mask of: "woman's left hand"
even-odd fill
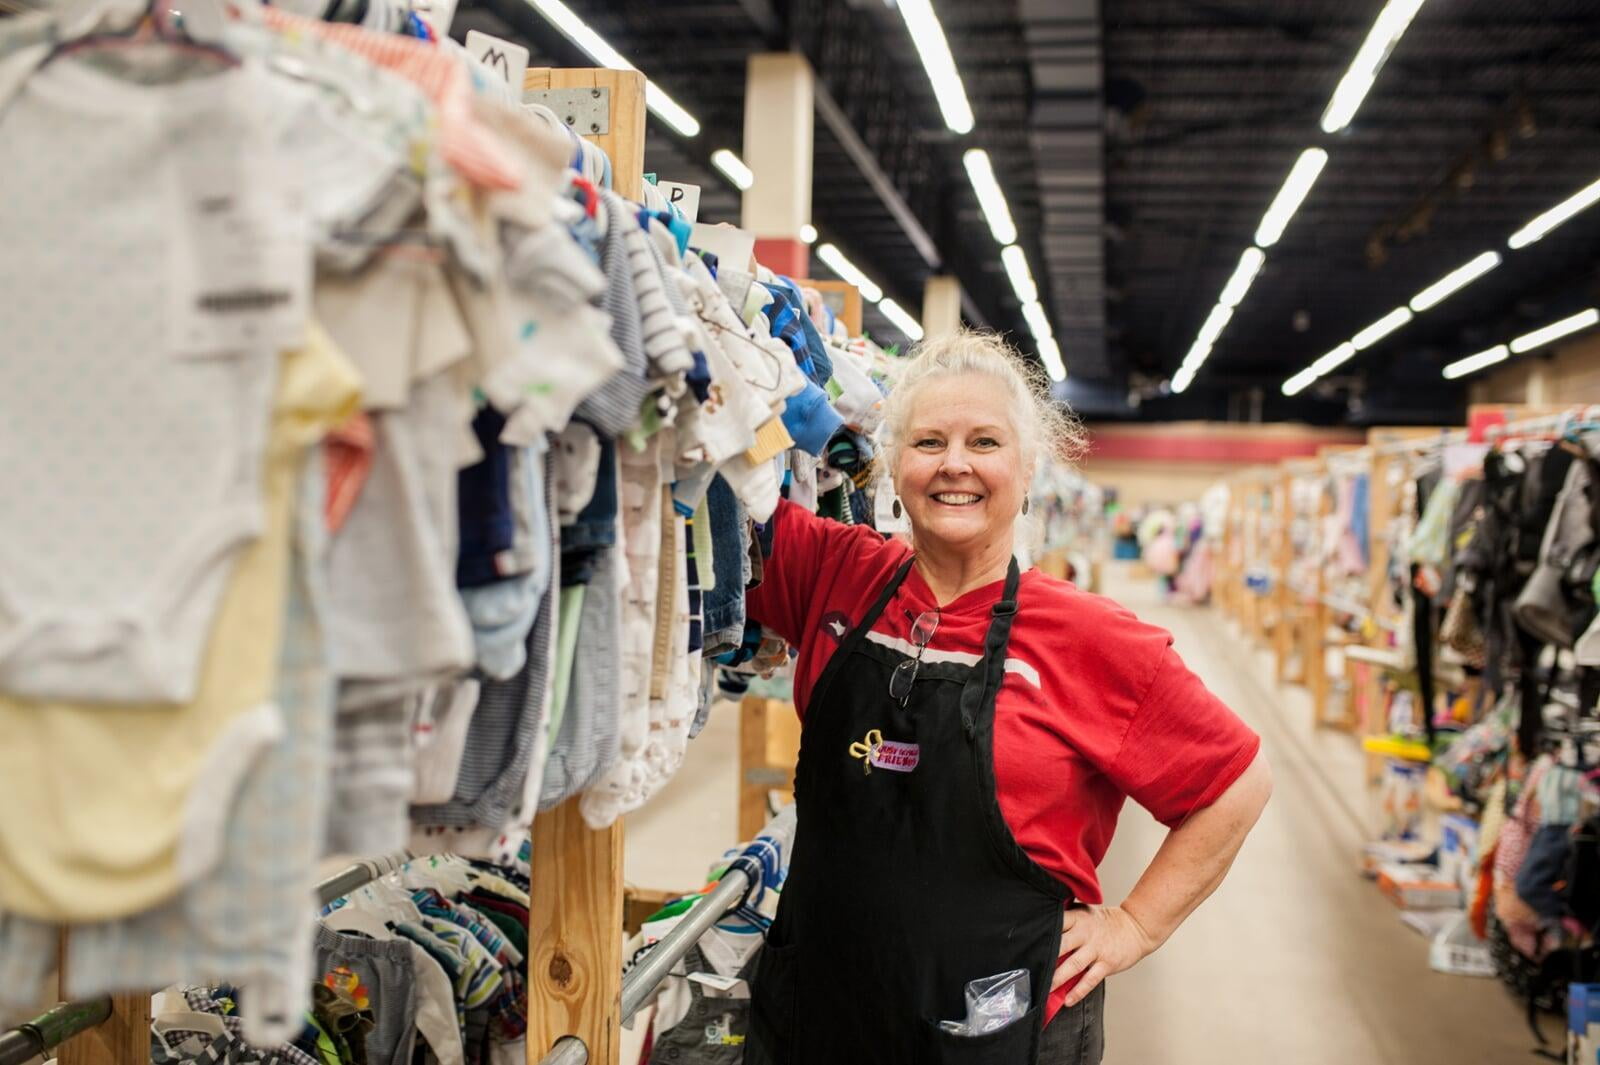
[[[1133,916],[1119,906],[1089,906],[1069,909],[1064,916],[1060,952],[1061,959],[1052,984],[1053,991],[1082,973],[1083,977],[1064,1001],[1064,1008],[1076,1005],[1110,975],[1127,970],[1153,951],[1158,945]]]

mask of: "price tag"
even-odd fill
[[[186,129],[180,142],[172,145],[176,183],[173,201],[175,224],[169,260],[171,348],[178,357],[200,358],[291,347],[303,344],[310,305],[312,253],[305,193],[299,169],[286,164],[261,127],[222,124]]]
[[[473,29],[466,34],[465,45],[469,53],[503,79],[509,85],[520,93],[523,86],[524,75],[529,65],[530,54],[528,49],[519,45]]]
[[[412,10],[426,20],[440,38],[447,37],[459,0],[412,0]]]
[[[688,222],[692,224],[697,222],[698,208],[701,195],[701,186],[692,184],[664,181],[658,181],[658,185],[668,201],[679,209]]]

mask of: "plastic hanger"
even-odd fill
[[[125,47],[155,41],[215,58],[231,66],[237,66],[240,58],[217,42],[223,31],[227,17],[221,6],[221,0],[196,0],[189,14],[182,16],[175,26],[165,5],[169,0],[150,0],[139,16],[123,29],[97,32],[58,40],[41,65],[46,64],[61,56],[88,49]],[[197,31],[208,38],[203,40],[196,36]]]
[[[351,906],[346,905],[323,918],[322,923],[332,931],[360,933],[377,940],[391,940],[396,935],[381,918]]]

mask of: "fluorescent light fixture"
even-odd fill
[[[753,172],[736,153],[727,149],[719,149],[711,154],[711,163],[738,188],[745,192],[753,186],[755,179]]]
[[[1057,341],[1052,337],[1036,338],[1036,346],[1049,376],[1052,381],[1059,382],[1064,381],[1067,375]]]
[[[1443,368],[1443,377],[1447,379],[1455,379],[1475,372],[1489,366],[1506,360],[1511,353],[1507,345],[1502,344],[1493,348],[1464,358],[1450,364]]]
[[[924,331],[919,322],[893,300],[885,298],[878,305],[878,309],[906,336],[914,342],[923,338]]]
[[[1584,311],[1553,323],[1510,341],[1510,352],[1520,355],[1559,338],[1600,323],[1600,310],[1590,308]]]
[[[1019,302],[1025,304],[1038,301],[1038,290],[1027,262],[1026,256],[1020,246],[1014,244],[1003,249],[1001,255],[1001,260]]]
[[[530,4],[565,36],[603,67],[633,70],[637,68],[626,59],[560,0],[529,0]],[[701,128],[698,120],[647,77],[646,82],[646,106],[671,128],[687,138],[697,136]]]
[[[1182,394],[1194,380],[1195,370],[1186,364],[1174,374],[1170,384],[1171,391],[1176,394]]]
[[[1203,344],[1208,347],[1212,346],[1219,337],[1233,314],[1233,308],[1219,303],[1212,310],[1202,325],[1197,336],[1196,344]]]
[[[1509,238],[1508,244],[1511,249],[1519,249],[1535,242],[1574,216],[1600,200],[1600,181],[1596,181],[1566,200],[1535,218]]]
[[[1357,351],[1365,350],[1375,344],[1384,337],[1413,320],[1414,315],[1408,307],[1399,307],[1392,311],[1354,335],[1350,342]]]
[[[1336,88],[1321,119],[1323,133],[1334,133],[1349,125],[1375,81],[1378,73],[1425,0],[1389,0],[1378,16],[1371,30],[1350,66]]]
[[[970,132],[974,125],[974,117],[942,26],[929,0],[899,0],[898,7],[929,80],[947,127],[958,135]]]
[[[802,242],[809,245],[815,243],[819,235],[815,227],[811,223],[806,223],[801,226],[799,235]]]
[[[1219,297],[1219,304],[1231,308],[1237,307],[1244,297],[1265,261],[1265,253],[1255,247],[1250,247],[1243,252],[1236,268]]]
[[[1270,247],[1280,239],[1287,225],[1309,192],[1327,163],[1328,155],[1326,151],[1312,147],[1302,152],[1264,215],[1255,235],[1255,244],[1262,248]]]
[[[1411,310],[1419,313],[1436,305],[1455,292],[1496,267],[1503,261],[1498,252],[1490,251],[1484,253],[1450,273],[1414,296],[1409,304]]]
[[[872,281],[831,243],[825,243],[817,247],[816,256],[842,279],[858,288],[866,301],[876,303],[884,298],[883,290]]]
[[[1348,361],[1356,355],[1358,350],[1353,343],[1347,341],[1320,357],[1306,370],[1315,378],[1323,376]]]
[[[1003,192],[998,183],[988,153],[982,149],[970,149],[963,154],[963,162],[972,187],[995,240],[1003,246],[1013,244],[1017,239],[1017,231]]]
[[[1197,339],[1191,347],[1185,357],[1182,365],[1197,370],[1202,366],[1212,351],[1212,345]]]
[[[1034,300],[1023,305],[1021,310],[1033,336],[1037,340],[1042,340],[1053,337],[1053,329],[1047,315],[1040,301]]]
[[[1285,396],[1293,396],[1302,391],[1316,380],[1319,375],[1311,368],[1306,368],[1282,383],[1281,390]]]

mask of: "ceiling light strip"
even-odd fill
[[[728,149],[717,149],[710,157],[711,163],[741,191],[747,191],[753,186],[755,179],[753,172],[736,153]]]
[[[1051,380],[1058,383],[1064,381],[1067,375],[1058,343],[1053,336],[1035,338],[1037,350]]]
[[[1321,148],[1306,148],[1299,156],[1279,191],[1265,213],[1255,235],[1255,244],[1262,248],[1270,247],[1277,242],[1325,167],[1328,160],[1328,153]]]
[[[924,335],[924,331],[920,323],[892,299],[884,298],[878,304],[878,309],[907,337],[913,341],[921,340]]]
[[[1037,301],[1039,297],[1038,289],[1027,262],[1026,256],[1021,247],[1017,245],[1012,245],[1002,250],[1001,260],[1019,303],[1024,304]]]
[[[529,4],[559,31],[602,67],[633,70],[638,69],[560,0],[528,0]],[[697,136],[701,128],[698,120],[657,85],[646,78],[646,107],[671,128],[687,138]]]
[[[1536,217],[1508,239],[1508,246],[1513,249],[1520,249],[1541,239],[1551,231],[1600,200],[1600,179],[1556,206]]]
[[[1502,344],[1482,352],[1464,358],[1450,364],[1443,368],[1443,377],[1447,379],[1455,379],[1469,374],[1506,360],[1511,355],[1508,345]]]
[[[1382,339],[1413,320],[1414,316],[1409,307],[1402,306],[1395,309],[1354,335],[1350,342],[1357,352],[1369,348]]]
[[[1373,85],[1380,70],[1423,4],[1425,0],[1389,0],[1377,17],[1371,30],[1334,92],[1322,116],[1321,127],[1324,133],[1335,133],[1349,125]]]
[[[927,76],[947,127],[956,134],[966,134],[974,128],[974,116],[958,69],[952,56],[944,30],[929,0],[899,0],[898,7]]]
[[[1047,314],[1038,299],[1024,304],[1021,309],[1023,316],[1029,327],[1030,331],[1036,340],[1042,340],[1053,337],[1053,330]]]
[[[884,298],[884,291],[852,262],[832,243],[823,243],[816,248],[816,256],[842,279],[858,288],[863,296],[868,302],[877,303]]]
[[[998,182],[988,153],[984,149],[974,148],[964,152],[963,163],[971,185],[995,240],[1002,246],[1013,244],[1017,239],[1017,230],[1002,189]]]
[[[1520,355],[1560,338],[1593,326],[1600,322],[1600,310],[1590,308],[1584,311],[1535,330],[1511,341],[1509,346],[1511,353]]]
[[[1235,271],[1225,286],[1219,298],[1219,304],[1232,308],[1237,307],[1242,301],[1265,261],[1265,253],[1256,247],[1249,247],[1242,253]]]
[[[1490,251],[1480,255],[1423,290],[1411,299],[1409,306],[1412,311],[1420,313],[1436,305],[1454,293],[1495,268],[1503,261],[1498,252]]]

